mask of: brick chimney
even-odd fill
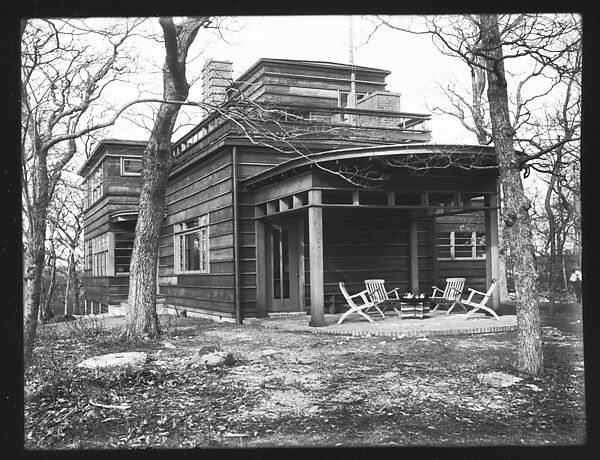
[[[227,89],[232,82],[232,77],[233,73],[232,66],[232,62],[207,59],[202,72],[202,100],[207,103],[218,104],[224,101]]]

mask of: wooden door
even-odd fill
[[[267,296],[270,312],[283,312],[300,311],[299,280],[298,221],[281,221],[269,224],[267,228]]]

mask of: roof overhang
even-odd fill
[[[91,172],[107,150],[108,146],[114,145],[115,146],[127,146],[142,147],[146,145],[147,141],[128,140],[120,139],[112,139],[108,138],[106,139],[102,139],[96,146],[91,154],[78,171],[79,176],[86,177]]]
[[[138,210],[124,210],[122,211],[117,211],[110,214],[110,221],[114,223],[122,222],[137,221],[138,215]]]
[[[489,146],[419,143],[402,144],[368,147],[351,148],[320,152],[314,154],[302,155],[253,176],[242,181],[242,186],[251,189],[255,189],[267,184],[275,182],[289,176],[290,172],[295,173],[308,168],[312,165],[320,165],[333,162],[349,162],[358,160],[402,158],[419,157],[423,158],[438,154],[460,156],[478,155],[487,158],[490,163],[488,168],[493,169],[495,174],[497,170],[495,163],[496,154],[494,148]]]

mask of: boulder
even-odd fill
[[[142,352],[122,352],[120,353],[114,353],[88,358],[77,365],[77,367],[91,369],[122,368],[131,368],[140,369],[146,362],[147,358],[147,354]]]
[[[480,384],[486,384],[490,386],[501,388],[510,386],[524,379],[512,375],[500,372],[490,372],[485,374],[481,373],[476,376]]]

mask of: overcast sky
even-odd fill
[[[256,16],[235,18],[242,30],[227,34],[226,38],[230,43],[213,38],[208,46],[206,35],[199,35],[195,44],[196,51],[203,50],[201,56],[188,65],[190,74],[198,74],[206,58],[232,61],[235,79],[260,58],[281,58],[326,61],[344,63],[349,63],[349,16]],[[387,90],[402,93],[402,110],[407,112],[430,113],[429,109],[439,101],[438,83],[447,84],[450,78],[468,85],[468,73],[464,65],[439,53],[428,36],[419,36],[382,28],[367,41],[368,35],[374,28],[367,18],[355,16],[353,20],[354,64],[385,69],[393,72],[387,78]],[[440,143],[476,143],[473,135],[462,128],[458,122],[449,117],[435,116],[429,126],[432,131],[434,141]],[[128,123],[121,120],[110,132],[111,137],[147,139],[148,133],[134,128]],[[191,98],[199,98],[202,83],[198,81],[190,94]],[[161,88],[160,75],[156,74],[152,77]],[[165,59],[158,49],[153,55],[159,59]],[[181,137],[184,133],[179,131],[175,138]]]

